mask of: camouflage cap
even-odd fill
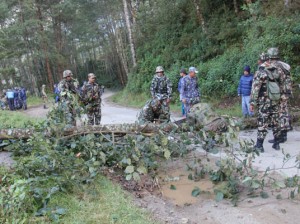
[[[161,66],[157,66],[156,69],[156,73],[163,72],[164,72],[164,68]]]
[[[259,55],[259,59],[263,61],[265,61],[269,59],[269,55],[263,52]]]
[[[95,74],[93,73],[89,73],[88,76],[88,78],[96,78]]]
[[[152,99],[150,104],[152,108],[153,111],[158,111],[161,107],[161,105],[160,100],[156,99]]]
[[[65,70],[63,73],[63,78],[65,78],[69,76],[73,76],[72,72],[70,71],[72,70]]]
[[[267,54],[268,54],[270,59],[275,59],[279,58],[279,49],[276,47],[272,47],[274,48],[269,48],[267,52]]]

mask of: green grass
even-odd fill
[[[32,118],[25,114],[20,111],[10,111],[4,110],[6,111],[1,111],[0,120],[0,128],[22,128],[26,126],[26,123],[30,122],[35,123],[43,121],[43,119],[39,118]]]
[[[74,193],[70,194],[66,194],[62,193],[54,197],[51,201],[50,206],[57,206],[67,208],[67,214],[61,218],[60,223],[69,224],[109,224],[132,224],[130,223],[139,224],[152,224],[157,223],[152,220],[149,214],[134,205],[133,204],[132,198],[129,194],[124,192],[118,185],[114,184],[105,177],[99,177],[90,185],[86,185],[81,188],[76,189]]]
[[[214,110],[217,114],[221,116],[222,115],[226,115],[234,117],[242,117],[242,113],[241,104],[239,103],[235,103],[233,106],[225,108],[219,108],[215,106],[214,107],[215,110]]]
[[[27,103],[28,107],[33,106],[42,105],[44,102],[42,98],[40,97],[33,96],[29,96],[27,99]],[[48,98],[49,102],[54,102],[54,94],[48,94]]]
[[[141,94],[135,95],[128,93],[125,91],[120,91],[115,94],[110,98],[112,102],[116,103],[120,105],[132,107],[137,108],[141,108],[145,105],[146,101],[150,99],[150,98],[147,94],[143,93]]]

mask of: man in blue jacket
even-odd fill
[[[238,87],[238,96],[241,96],[242,98],[242,112],[244,117],[253,116],[253,112],[250,111],[250,100],[251,90],[253,78],[253,74],[250,73],[250,66],[246,65],[244,68],[244,72],[240,79]]]

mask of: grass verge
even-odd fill
[[[132,223],[137,224],[151,224],[158,223],[151,220],[150,214],[148,214],[140,208],[134,206],[131,196],[125,193],[119,186],[114,184],[105,177],[99,176],[92,184],[83,186],[82,188],[77,188],[73,194],[60,194],[51,199],[51,205],[54,206],[58,205],[68,209],[67,214],[60,219],[60,223],[69,224],[98,224],[96,223],[107,224],[115,223],[120,224],[128,224]]]
[[[3,110],[5,111],[1,111],[0,122],[0,128],[23,128],[25,127],[27,123],[32,122],[30,123],[35,123],[43,121],[43,119],[39,118],[32,118],[25,114],[20,111],[13,111]]]

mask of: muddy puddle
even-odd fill
[[[184,167],[173,168],[171,169],[167,169],[162,171],[158,174],[160,189],[162,197],[170,201],[174,204],[178,206],[185,206],[193,204],[197,202],[199,198],[204,199],[215,199],[214,190],[214,184],[210,181],[208,177],[200,178],[198,180],[194,180],[193,175],[193,171],[189,171]]]

